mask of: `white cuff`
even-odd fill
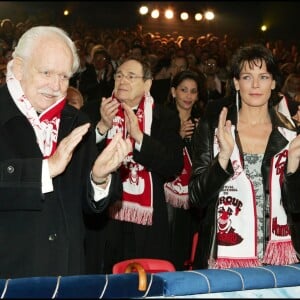
[[[42,163],[42,193],[46,193],[51,192],[54,190],[53,185],[52,178],[51,178],[49,169],[48,160],[46,159],[44,159]]]
[[[98,185],[96,185],[91,179],[91,184],[92,184],[94,191],[94,201],[98,202],[99,201],[106,197],[108,195],[110,186],[111,184],[111,173],[108,177],[107,182],[107,184],[105,188],[103,188]],[[91,177],[91,172],[90,175]]]

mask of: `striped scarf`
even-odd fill
[[[18,108],[26,117],[32,126],[34,130],[37,140],[37,142],[42,153],[44,158],[51,156],[54,152],[56,148],[61,112],[66,103],[65,98],[59,100],[43,112],[38,116],[37,112],[26,97],[19,82],[15,77],[12,71],[12,65],[13,61],[10,61],[7,65],[7,76],[6,80],[8,89],[11,95],[13,100]]]
[[[217,259],[208,263],[210,268],[252,267],[261,265],[261,263],[276,265],[292,264],[298,262],[297,256],[292,244],[289,227],[287,223],[287,217],[281,201],[281,186],[284,166],[286,162],[288,149],[288,145],[273,157],[271,164],[269,180],[270,192],[270,236],[262,262],[258,260],[256,247],[257,243],[256,199],[252,183],[246,174],[242,166],[240,154],[236,143],[230,159],[234,170],[234,174],[230,180],[225,184],[218,196],[217,211]],[[287,129],[279,127],[278,129],[285,138],[290,141],[294,138],[296,133]],[[215,136],[214,149],[214,156],[219,152],[218,142]],[[232,126],[232,134],[234,137],[234,126]]]
[[[153,195],[152,174],[146,170],[144,166],[134,161],[133,157],[133,153],[129,153],[123,162],[120,168],[120,172],[123,186],[123,190],[122,199],[110,206],[109,211],[111,218],[124,221],[145,225],[152,225],[153,203]],[[141,131],[150,136],[151,130],[153,107],[153,99],[149,93],[146,93],[140,103],[136,113]],[[124,139],[127,135],[124,112],[120,104],[117,114],[113,120],[113,127],[108,131],[107,140],[108,144],[117,132],[122,132]],[[115,97],[113,93],[112,97]]]
[[[186,147],[184,147],[183,150],[184,166],[181,174],[172,181],[164,184],[164,189],[166,201],[174,207],[186,209],[190,208],[188,188],[189,181],[192,167],[191,160],[188,151]]]

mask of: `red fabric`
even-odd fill
[[[190,208],[188,188],[189,181],[192,168],[191,160],[188,152],[185,146],[183,149],[184,166],[181,174],[177,177],[172,182],[168,182],[164,184],[164,189],[166,200],[171,206],[186,209]]]
[[[120,167],[120,172],[123,185],[123,192],[121,201],[116,201],[109,209],[110,216],[114,219],[145,225],[152,225],[153,203],[153,192],[151,172],[148,172],[143,165],[141,165],[134,161],[132,153],[129,153]],[[141,101],[136,113],[141,131],[150,134],[146,131],[151,127],[152,118],[153,102],[153,98],[146,95]],[[127,136],[127,132],[125,120],[124,112],[120,104],[118,112],[113,121],[113,125],[108,134],[107,143],[109,143],[116,132],[122,132],[123,136]]]
[[[63,109],[66,103],[66,102],[65,98],[64,100],[60,102],[55,106],[51,109],[47,111],[43,114],[41,114],[40,118],[40,122],[44,122],[52,124],[54,133],[55,132],[58,132],[59,128],[58,129],[61,116],[61,112]],[[44,156],[44,158],[50,157],[55,151],[57,146],[57,139],[53,139],[52,142],[52,147],[51,152],[48,156]],[[57,121],[58,119],[58,123]]]
[[[113,274],[117,274],[124,273],[126,268],[130,263],[135,262],[141,264],[147,273],[169,272],[173,272],[176,271],[174,265],[170,262],[166,260],[155,259],[145,258],[135,258],[137,259],[132,259],[126,260],[116,263],[113,267],[112,272]]]

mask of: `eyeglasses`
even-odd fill
[[[94,61],[97,62],[102,62],[107,60],[107,58],[105,57],[98,57],[100,58],[95,58]]]
[[[140,78],[144,78],[144,76],[139,76],[135,74],[129,74],[125,75],[122,73],[116,73],[115,75],[114,73],[114,77],[115,81],[119,81],[123,79],[124,78],[125,78],[130,82],[132,83],[133,82],[137,79]]]

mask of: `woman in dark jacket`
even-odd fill
[[[205,215],[199,235],[199,242],[196,257],[196,268],[208,268],[249,267],[264,264],[273,264],[280,265],[298,262],[297,251],[299,251],[297,230],[289,231],[298,225],[293,221],[293,210],[296,206],[294,194],[290,192],[290,180],[299,176],[296,171],[299,163],[299,150],[295,149],[299,143],[296,127],[289,114],[285,98],[280,99],[278,95],[280,76],[271,52],[262,45],[251,45],[240,48],[233,57],[231,68],[233,81],[232,86],[235,97],[214,101],[208,104],[206,114],[199,124],[192,140],[193,155],[192,162],[193,169],[189,186],[190,202],[205,209]],[[285,193],[280,193],[283,180]],[[288,173],[294,174],[285,175],[285,167]]]
[[[191,138],[200,119],[202,114],[202,105],[203,93],[205,83],[201,76],[196,72],[188,70],[184,70],[176,74],[172,80],[170,92],[166,105],[177,113],[180,119],[180,130],[179,132],[184,144],[184,166],[180,175],[165,184],[165,189],[166,199],[168,203],[169,223],[171,234],[171,255],[172,261],[177,270],[182,270],[192,268],[193,261],[191,255],[194,234],[198,231],[199,222],[202,214],[200,209],[190,207],[188,195],[188,185],[191,169]]]

